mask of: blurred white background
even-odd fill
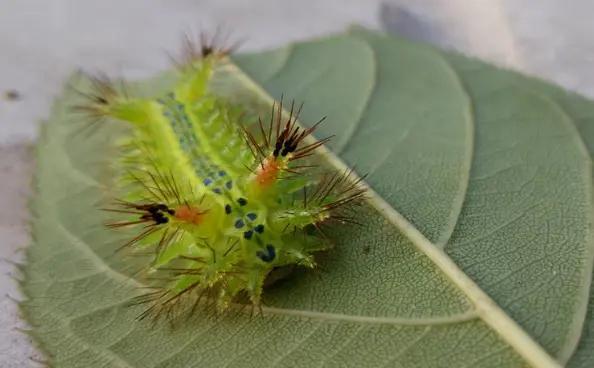
[[[19,249],[28,244],[25,206],[32,169],[29,148],[35,138],[39,121],[48,115],[52,99],[60,92],[65,78],[77,68],[133,78],[148,76],[171,65],[166,53],[177,51],[182,33],[192,30],[212,30],[219,26],[231,30],[235,37],[245,40],[240,51],[258,50],[282,45],[288,42],[340,31],[354,23],[377,29],[385,29],[462,52],[553,81],[594,98],[594,0],[417,0],[413,1],[399,0],[227,0],[0,0],[0,176],[2,180],[0,192],[0,257],[11,260],[23,259]],[[30,340],[16,329],[24,324],[19,319],[16,305],[9,296],[19,298],[18,290],[9,275],[17,275],[9,261],[0,260],[0,368],[38,366],[33,360],[42,358],[31,345]]]

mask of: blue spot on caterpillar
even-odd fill
[[[261,251],[261,250],[257,251],[256,254],[262,261],[267,262],[271,262],[275,259],[276,255],[276,251],[273,245],[269,244],[267,245],[266,246],[265,251]]]

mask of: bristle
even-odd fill
[[[116,87],[116,82],[111,79],[105,74],[100,74],[93,76],[87,76],[91,83],[91,89],[88,93],[77,89],[74,89],[76,93],[83,98],[84,102],[71,106],[71,111],[82,113],[93,118],[101,118],[107,116],[108,113],[106,107],[110,105],[119,98],[125,98],[127,89],[123,81],[120,80],[120,88]]]
[[[229,41],[230,33],[224,33],[220,27],[212,34],[205,32],[200,32],[197,36],[190,33],[184,34],[182,43],[181,56],[178,58],[172,58],[174,65],[179,69],[184,69],[196,62],[210,56],[218,58],[228,55],[238,48],[241,43],[240,41],[232,42]]]

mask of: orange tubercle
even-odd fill
[[[281,171],[283,166],[283,162],[272,156],[268,156],[262,163],[258,168],[256,174],[256,181],[260,187],[268,187],[276,181],[278,177],[279,172]]]
[[[197,208],[187,205],[183,205],[175,208],[175,213],[174,217],[179,220],[185,222],[193,224],[198,224],[202,223],[206,211],[201,211]]]

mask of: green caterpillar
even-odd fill
[[[203,301],[222,312],[235,303],[260,307],[263,289],[273,270],[293,266],[315,267],[314,253],[329,249],[331,243],[320,227],[330,221],[353,222],[348,212],[365,194],[358,181],[350,179],[350,171],[331,175],[319,173],[314,164],[316,150],[329,139],[313,140],[311,134],[322,120],[306,130],[297,124],[301,108],[291,104],[289,112],[284,112],[282,101],[272,104],[269,117],[251,116],[244,106],[234,104],[213,92],[209,86],[214,72],[225,63],[227,50],[219,50],[204,42],[199,48],[188,42],[184,60],[178,64],[177,82],[171,90],[158,98],[132,98],[120,92],[106,80],[94,79],[95,92],[81,109],[96,117],[107,117],[129,123],[132,127],[125,141],[120,142],[122,156],[115,165],[119,174],[116,180],[117,191],[124,194],[109,211],[125,217],[108,223],[110,228],[135,228],[138,232],[123,248],[154,249],[149,271],[165,274],[153,285],[155,290],[139,297],[136,302],[150,305],[140,318],[170,310],[184,299],[192,299],[192,311]],[[247,120],[255,123],[243,124]]]

